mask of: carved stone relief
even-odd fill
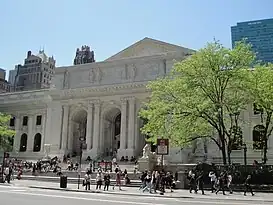
[[[100,83],[102,79],[103,75],[103,73],[101,69],[102,68],[96,67],[98,68],[91,68],[89,72],[89,82],[92,83]]]
[[[121,73],[121,76],[122,80],[132,80],[132,82],[135,78],[137,73],[137,66],[136,68],[135,64],[133,64],[127,65],[127,63]]]

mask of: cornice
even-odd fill
[[[74,71],[78,72],[82,70],[88,70],[92,68],[102,67],[100,68],[107,67],[111,67],[114,65],[118,65],[131,64],[143,62],[156,60],[160,60],[174,58],[181,57],[181,58],[186,55],[184,54],[186,53],[182,52],[173,51],[171,52],[162,53],[158,54],[149,56],[137,56],[126,58],[111,60],[106,60],[101,62],[97,62],[85,64],[76,65],[72,66],[68,66],[58,67],[55,69],[55,73],[56,75],[64,73],[67,69],[70,72],[74,72]]]
[[[118,91],[137,89],[141,89],[141,88],[146,90],[146,87],[148,82],[134,82],[136,83],[121,84],[109,85],[105,86],[91,87],[77,88],[73,89],[57,90],[53,90],[50,92],[49,93],[50,96],[54,98],[54,96],[57,98],[68,98],[73,99],[74,97],[81,96],[85,96],[87,97],[91,95],[95,95],[97,93],[114,93]]]

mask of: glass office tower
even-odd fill
[[[244,22],[237,23],[237,25],[231,27],[232,47],[234,47],[236,41],[239,41],[245,38],[247,39],[247,42],[251,43],[253,47],[253,51],[256,52],[257,58],[257,60],[259,60],[265,63],[269,62],[273,63],[273,19],[263,19],[265,20],[261,20]]]

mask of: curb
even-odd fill
[[[137,196],[154,197],[161,198],[180,199],[190,199],[209,200],[216,200],[225,201],[227,200],[242,201],[249,202],[247,201],[266,202],[273,202],[273,199],[266,200],[264,199],[252,200],[252,198],[244,199],[240,199],[222,198],[202,198],[191,196],[178,196],[154,195],[150,195],[134,193],[130,193],[114,192],[95,191],[89,191],[73,189],[65,188],[57,188],[51,187],[53,188],[48,187],[38,186],[26,186],[29,188],[37,189],[50,190],[54,190],[66,192],[76,192],[89,194],[88,193],[104,194],[117,195]]]
[[[73,189],[65,188],[57,188],[51,187],[53,188],[48,187],[36,186],[28,186],[28,188],[40,189],[49,190],[54,190],[68,192],[77,192],[89,194],[88,193],[105,194],[118,195],[141,196],[157,197],[170,198],[185,198],[192,199],[195,197],[187,196],[175,196],[157,195],[148,195],[144,194],[130,193],[114,192],[100,191],[89,191]]]

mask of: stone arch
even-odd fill
[[[87,112],[85,108],[83,107],[78,107],[78,106],[72,111],[71,111],[69,119],[72,133],[70,134],[72,135],[70,139],[68,140],[72,140],[68,144],[72,143],[72,155],[75,156],[80,154],[81,150],[81,142],[82,144],[82,149],[84,149],[84,151],[87,147],[86,143],[86,139],[82,142],[80,141],[80,137],[84,137],[84,139],[86,135],[87,117]]]
[[[21,152],[25,152],[27,149],[27,143],[28,137],[26,133],[24,133],[21,135],[20,142],[20,147],[19,151]]]
[[[263,136],[264,138],[265,127],[262,125],[256,125],[253,129],[252,133],[253,145],[253,149],[258,150],[259,150],[263,149],[264,143]]]
[[[103,147],[104,155],[109,156],[113,156],[113,153],[118,151],[120,144],[121,123],[121,111],[119,106],[117,105],[111,105],[113,106],[108,106],[104,108],[102,115],[102,119],[103,127],[102,133]]]
[[[41,151],[41,147],[42,135],[40,133],[36,133],[34,137],[33,148],[33,152],[40,152]]]

